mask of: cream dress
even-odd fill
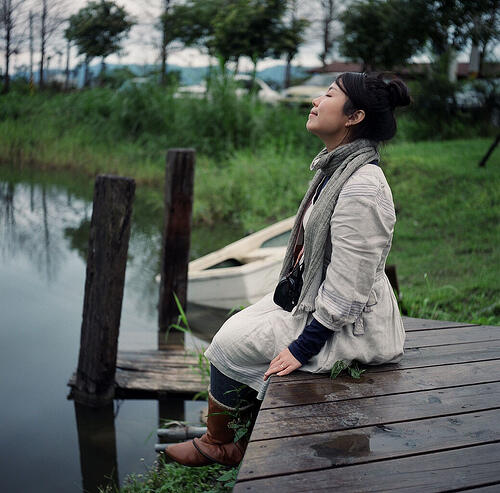
[[[402,358],[405,333],[394,292],[384,271],[386,259],[390,249],[396,219],[391,191],[381,168],[374,165],[365,165],[359,169],[345,182],[330,220],[331,256],[324,262],[324,278],[315,301],[314,318],[334,332],[319,353],[299,370],[314,373],[329,372],[336,361],[341,360],[347,363],[356,360],[364,364],[396,363]],[[263,400],[270,379],[264,382],[263,377],[271,360],[299,336],[312,318],[313,313],[296,314],[284,310],[273,302],[273,291],[254,304],[235,314],[224,323],[205,352],[207,359],[225,375],[258,391],[258,399]],[[309,218],[311,205],[304,215],[304,223]]]

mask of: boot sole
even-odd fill
[[[241,461],[235,464],[228,464],[220,462],[213,458],[208,455],[199,448],[195,440],[193,438],[193,444],[199,453],[209,460],[213,463],[219,464],[224,466],[228,468],[230,468],[238,466],[241,462]]]

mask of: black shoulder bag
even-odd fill
[[[303,248],[302,248],[292,270],[279,281],[274,292],[273,301],[279,306],[285,310],[291,312],[297,303],[301,292],[303,282],[302,275],[304,267],[300,262],[303,252]]]

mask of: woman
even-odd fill
[[[243,422],[263,398],[271,375],[284,376],[299,368],[312,373],[329,372],[337,360],[349,362],[356,360],[365,364],[396,363],[402,358],[405,333],[395,297],[384,270],[396,220],[390,188],[378,163],[377,145],[392,138],[396,131],[394,107],[408,105],[410,101],[407,87],[399,80],[385,82],[382,78],[359,73],[344,73],[338,77],[325,94],[313,100],[306,128],[322,140],[325,147],[312,162],[311,169],[316,172],[298,211],[283,264],[281,277],[300,265],[303,283],[296,305],[291,312],[275,304],[272,293],[229,319],[219,330],[205,354],[211,364],[207,433],[200,438],[167,447],[166,455],[183,465],[200,466],[216,462],[230,466],[237,465],[242,459],[245,447],[244,439],[235,441],[233,417],[237,414]]]

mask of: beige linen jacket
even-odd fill
[[[403,356],[405,333],[396,298],[384,270],[387,257],[390,251],[396,218],[391,190],[380,167],[375,165],[366,165],[357,170],[343,186],[330,221],[331,242],[326,244],[323,272],[324,279],[316,296],[314,316],[320,323],[334,331],[334,337],[330,338],[320,352],[302,368],[307,371],[322,372],[330,370],[336,361],[342,360],[348,363],[355,359],[365,364],[397,363]]]

